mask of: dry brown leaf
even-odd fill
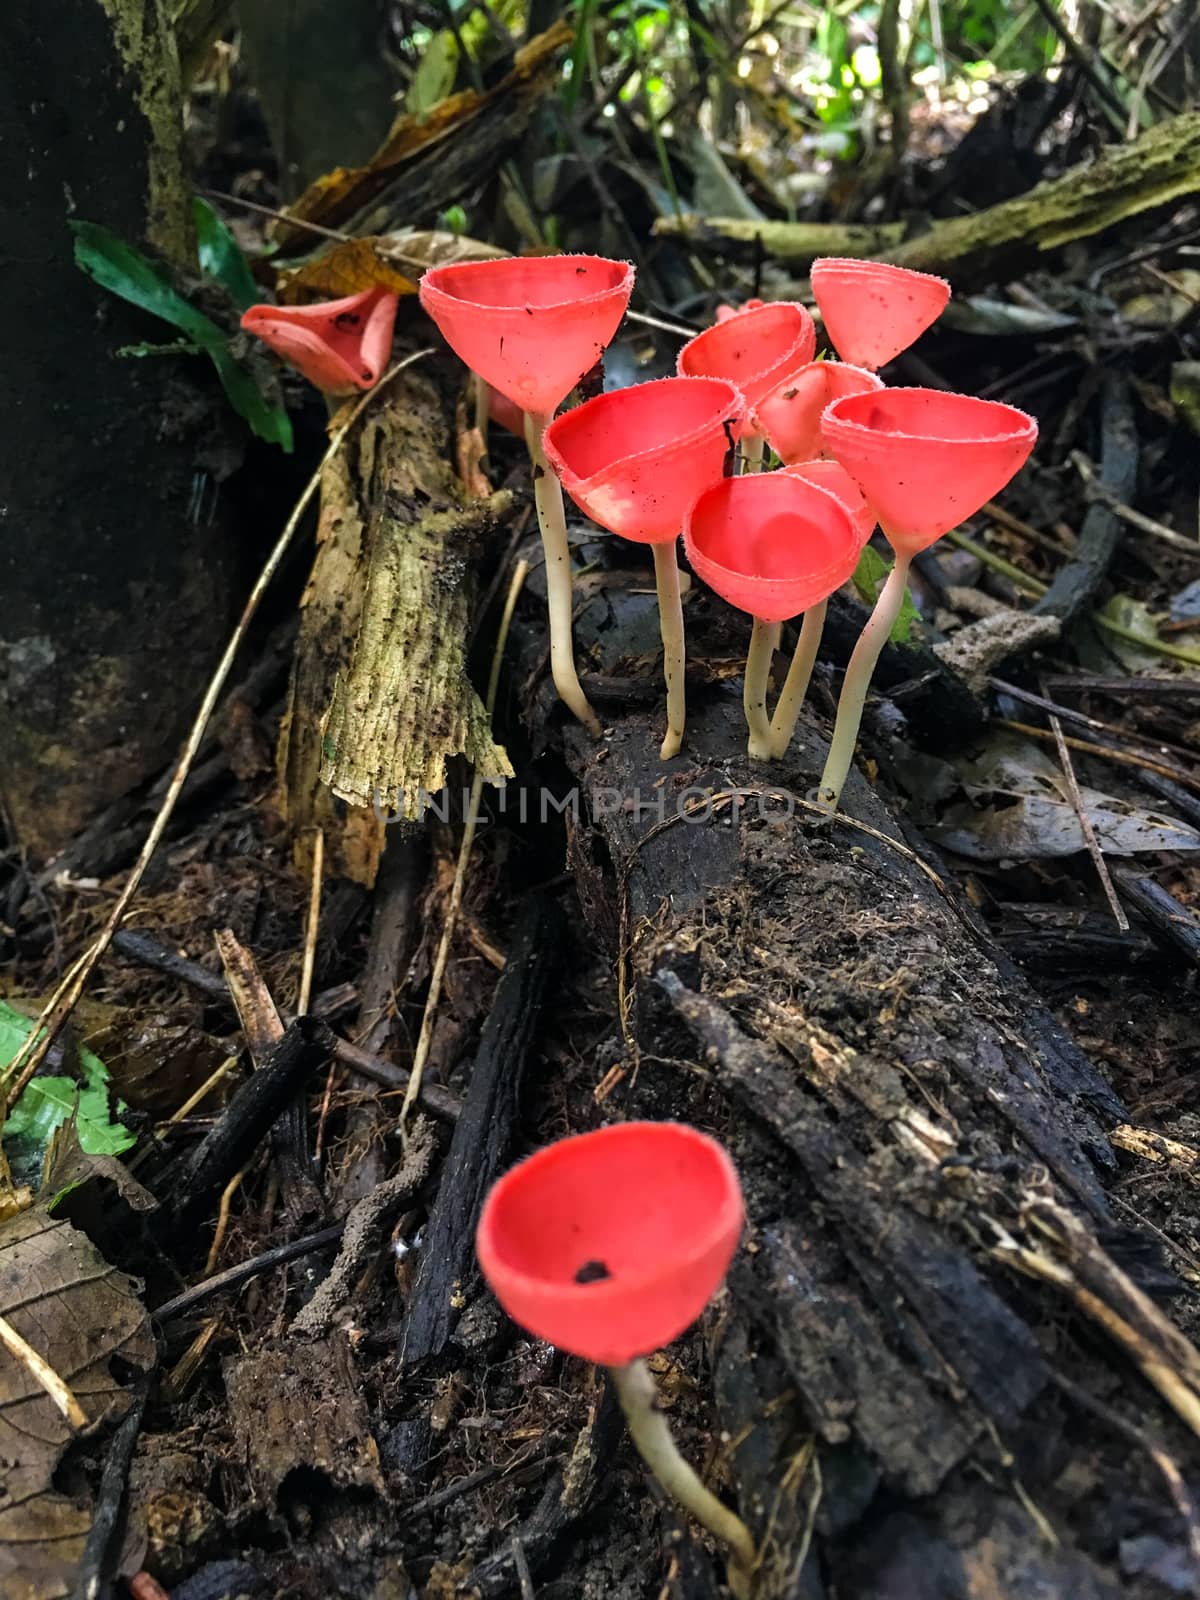
[[[134,1369],[148,1370],[156,1356],[148,1316],[129,1279],[107,1264],[87,1237],[36,1207],[0,1226],[0,1314],[71,1390],[94,1429],[125,1411],[127,1396],[110,1369],[115,1357]],[[91,1521],[90,1506],[54,1489],[54,1470],[75,1432],[34,1375],[5,1348],[0,1353],[0,1593],[8,1600],[58,1600],[70,1592]]]
[[[383,239],[366,237],[337,243],[326,253],[293,271],[281,273],[277,281],[277,296],[282,304],[302,304],[313,298],[340,298],[381,286],[399,295],[416,294],[417,284],[389,263],[382,252]]]
[[[377,244],[381,255],[404,269],[421,273],[430,267],[503,258],[509,255],[508,251],[474,238],[444,230],[406,228],[396,230],[378,237]]]
[[[407,114],[398,117],[385,141],[365,167],[337,168],[317,180],[291,207],[287,216],[336,228],[367,206],[390,182],[396,170],[420,150],[449,137],[473,119],[483,107],[536,76],[573,37],[572,27],[562,19],[516,52],[511,72],[487,91],[466,90],[446,97],[423,116]],[[271,230],[276,242],[285,249],[311,237],[282,218]]]

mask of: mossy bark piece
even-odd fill
[[[280,807],[302,862],[315,828],[324,830],[326,868],[363,884],[373,884],[385,835],[382,808],[412,772],[436,774],[436,759],[428,753],[439,740],[445,756],[463,749],[488,776],[503,774],[508,764],[490,741],[465,670],[467,623],[482,530],[500,511],[500,500],[464,512],[452,461],[450,411],[431,358],[400,371],[324,473],[315,562],[302,599],[301,626],[277,760]],[[376,697],[398,694],[420,697],[419,722],[407,704],[376,705]],[[422,584],[422,610],[412,611],[406,591],[395,594],[396,582]],[[402,722],[414,744],[404,748],[386,716]],[[431,676],[403,662],[402,652],[429,663]],[[429,698],[434,683],[447,697],[444,704]],[[441,537],[438,551],[430,551],[429,538]]]
[[[665,233],[691,230],[696,240],[724,250],[761,249],[766,255],[791,266],[806,267],[819,255],[884,256],[897,265],[948,275],[959,289],[1014,276],[1056,248],[1092,236],[1142,213],[1200,193],[1200,112],[1188,112],[1159,124],[1128,144],[1111,146],[1098,160],[1073,168],[1059,178],[1038,185],[1024,195],[970,215],[939,223],[918,237],[903,242],[899,229],[779,222],[757,224],[738,218],[700,220],[661,218],[656,230]]]
[[[486,502],[431,514],[415,524],[384,514],[375,533],[360,626],[348,677],[338,682],[324,735],[322,777],[335,794],[357,807],[369,806],[412,819],[418,815],[422,796],[444,788],[449,758],[464,754],[486,781],[497,782],[514,775],[506,753],[492,738],[488,715],[466,672],[466,650],[472,592],[473,554],[508,506],[510,496],[499,493]]]
[[[321,828],[325,835],[325,855],[330,871],[372,885],[383,846],[383,827],[370,812],[340,815],[329,790],[321,781],[321,729],[338,676],[348,671],[351,647],[359,626],[367,563],[366,546],[370,491],[378,448],[388,440],[392,416],[408,391],[405,372],[393,381],[389,406],[368,414],[342,450],[324,469],[314,564],[301,601],[301,624],[292,670],[288,707],[282,722],[277,753],[278,805],[295,843],[298,864],[304,865],[314,829]]]

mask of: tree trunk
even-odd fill
[[[169,758],[225,633],[232,592],[231,563],[199,448],[212,445],[216,424],[195,390],[196,361],[118,359],[118,346],[171,337],[161,325],[102,291],[74,265],[71,219],[99,222],[126,240],[183,267],[190,261],[190,220],[181,159],[181,101],[174,43],[158,0],[67,0],[50,10],[32,0],[13,0],[0,23],[0,101],[5,107],[8,159],[0,164],[0,204],[7,232],[0,262],[0,410],[6,420],[0,486],[0,793],[16,836],[35,855],[53,854],[89,816]]]

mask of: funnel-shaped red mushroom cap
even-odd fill
[[[823,416],[822,429],[826,447],[861,487],[892,547],[912,554],[925,548],[970,516],[997,493],[1024,464],[1037,438],[1037,421],[1014,407],[965,395],[922,388],[895,388],[843,398],[833,403]]]
[[[654,381],[599,396],[554,419],[543,436],[546,453],[567,493],[595,522],[631,540],[656,543],[677,538],[687,510],[701,489],[720,479],[732,434],[745,416],[745,401],[733,384],[721,379],[676,377]]]
[[[604,1365],[622,1365],[673,1340],[696,1319],[721,1284],[739,1238],[745,1214],[737,1174],[727,1154],[714,1140],[683,1124],[633,1122],[562,1140],[545,1148],[501,1177],[485,1200],[476,1235],[477,1254],[485,1277],[506,1312],[525,1330],[569,1352]]]
[[[797,477],[831,494],[842,504],[853,524],[860,552],[870,538],[875,526],[875,515],[858,485],[837,461],[830,459],[816,459],[795,463],[781,469],[785,475]]]
[[[833,258],[816,259],[811,270],[811,285],[829,338],[844,362],[876,370],[909,346],[936,320],[947,304],[951,291],[949,283],[938,277],[874,261]]]
[[[704,492],[693,505],[684,524],[685,549],[695,571],[711,588],[739,609],[767,622],[784,621],[826,598],[852,575],[860,553],[858,534],[849,512],[830,492],[789,473],[775,471],[724,479]]]
[[[475,372],[525,411],[550,415],[582,377],[593,367],[619,327],[633,290],[634,268],[626,263],[585,255],[561,255],[548,257],[500,259],[435,267],[424,274],[420,283],[420,302],[456,354]]]
[[[377,287],[349,297],[303,307],[254,305],[242,315],[241,328],[255,335],[317,387],[333,395],[371,388],[382,375],[391,349],[398,298],[396,293]]]
[[[725,378],[740,388],[751,410],[772,389],[811,360],[815,350],[815,328],[806,308],[794,302],[778,302],[745,309],[698,334],[681,348],[676,369],[681,376],[705,376]]]
[[[820,427],[822,413],[832,401],[845,395],[882,388],[882,379],[862,368],[835,361],[815,361],[806,365],[767,395],[755,408],[754,424],[785,463],[806,462],[817,458],[823,451]]]

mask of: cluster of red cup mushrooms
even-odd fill
[[[827,337],[843,359],[817,359],[814,320],[798,302],[750,303],[690,340],[680,351],[676,376],[604,394],[557,416],[558,407],[598,361],[623,319],[633,288],[632,266],[584,254],[452,264],[427,270],[420,283],[420,301],[456,354],[488,385],[510,421],[519,413],[531,457],[538,518],[545,552],[553,682],[566,706],[596,736],[601,729],[576,675],[572,638],[572,579],[562,489],[601,527],[653,549],[668,692],[664,760],[681,751],[685,725],[683,619],[676,551],[680,532],[692,567],[718,594],[753,619],[744,695],[751,757],[779,758],[788,748],[816,657],[828,598],[849,579],[877,522],[896,559],[847,669],[818,800],[835,811],[848,775],[870,678],[903,602],[911,558],[981,507],[1021,468],[1037,437],[1035,421],[1012,406],[923,387],[886,389],[876,373],[937,319],[949,299],[949,285],[939,278],[873,261],[816,260],[810,279]],[[348,299],[303,308],[253,307],[243,323],[328,393],[348,393],[378,381],[390,344],[396,296],[376,288]],[[771,666],[783,621],[803,617],[795,653],[772,714],[766,708]],[[732,443],[740,442],[741,474],[725,476]],[[782,463],[775,471],[760,470],[767,444]]]

